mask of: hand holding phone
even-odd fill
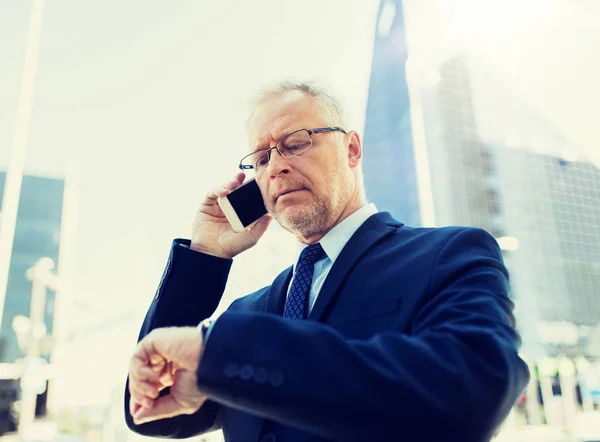
[[[229,259],[255,245],[265,232],[271,220],[270,216],[265,216],[266,212],[261,196],[259,205],[256,200],[256,191],[260,192],[256,183],[240,186],[246,176],[240,172],[234,180],[224,184],[206,195],[202,202],[192,225],[191,240],[191,248],[198,251],[223,258]],[[228,196],[227,200],[235,212],[240,224],[237,224],[228,207],[224,211],[220,204],[227,205],[222,198]],[[248,198],[254,198],[252,204],[247,205],[247,190],[251,194]],[[226,210],[231,220],[225,215]],[[234,192],[239,187],[240,191]],[[264,214],[255,218],[260,213]],[[231,223],[236,223],[235,228]]]

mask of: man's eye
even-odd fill
[[[291,143],[285,146],[285,150],[286,150],[291,153],[297,152],[302,150],[306,148],[310,145],[310,143],[305,141],[300,141],[295,143]]]
[[[255,163],[255,166],[261,167],[259,166],[266,166],[264,165],[268,164],[268,155],[265,153],[262,154],[257,156]]]

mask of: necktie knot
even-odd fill
[[[317,243],[306,246],[302,251],[298,261],[298,265],[313,265],[325,256],[325,252],[320,243]]]

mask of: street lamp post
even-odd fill
[[[25,342],[25,369],[22,375],[22,389],[18,431],[21,436],[25,435],[34,421],[37,395],[40,394],[41,384],[44,389],[47,379],[47,375],[40,372],[46,368],[41,363],[42,341],[46,334],[45,320],[46,302],[46,291],[48,287],[56,291],[58,287],[58,278],[51,271],[55,265],[51,258],[41,258],[33,267],[27,270],[26,276],[32,283],[29,325],[15,332],[27,333],[27,338]]]

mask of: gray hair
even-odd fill
[[[313,81],[303,81],[287,79],[282,81],[278,81],[267,86],[261,90],[252,101],[252,110],[248,122],[251,120],[255,110],[258,106],[273,98],[275,98],[287,92],[295,91],[299,91],[314,99],[319,109],[319,113],[325,124],[342,128],[347,129],[345,114],[340,99],[331,91]]]

